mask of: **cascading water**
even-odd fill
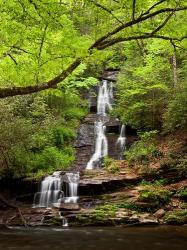
[[[99,88],[98,96],[97,101],[97,121],[96,121],[94,126],[95,134],[95,151],[88,163],[86,169],[92,169],[100,166],[102,159],[104,156],[108,155],[108,143],[107,138],[105,134],[106,127],[104,125],[109,119],[107,112],[111,110],[112,109],[113,93],[113,88],[112,83],[108,84],[107,80],[103,80]]]
[[[40,192],[36,193],[34,199],[34,207],[50,207],[55,203],[59,200],[58,199],[62,197],[63,195],[63,193],[61,189],[62,182],[61,177],[61,171],[56,171],[50,176],[45,177],[41,184]]]
[[[61,171],[56,171],[50,176],[45,177],[41,184],[40,192],[38,192],[35,194],[33,207],[52,207],[55,205],[56,207],[60,206],[61,203],[76,203],[78,199],[78,189],[79,177],[79,173],[66,173],[66,174],[62,176]],[[68,184],[68,188],[67,189],[68,191],[66,197],[64,197],[64,192],[62,191],[62,187],[63,181]]]
[[[67,188],[67,195],[64,200],[65,203],[77,203],[79,197],[78,196],[78,191],[79,177],[80,179],[79,175],[79,171],[78,173],[66,173],[63,178],[64,182],[66,182],[68,187]]]
[[[124,125],[122,125],[120,133],[120,136],[118,137],[116,145],[118,153],[118,157],[119,159],[123,159],[123,152],[125,151],[126,147],[126,126]]]

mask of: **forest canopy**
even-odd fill
[[[185,46],[186,29],[185,12],[187,8],[184,1],[163,0],[159,1],[147,0],[149,1],[137,1],[125,0],[113,1],[106,0],[98,1],[92,0],[70,1],[44,0],[40,1],[36,0],[21,0],[3,1],[1,0],[0,5],[1,12],[0,29],[1,45],[0,56],[1,60],[0,75],[0,98],[37,92],[44,89],[56,87],[59,83],[63,86],[69,85],[64,80],[73,73],[76,74],[82,64],[89,64],[90,61],[106,60],[113,52],[110,46],[120,43],[124,43],[124,49],[126,44],[131,41],[135,41],[147,39],[156,39],[168,41],[167,46],[171,43],[177,46]]]

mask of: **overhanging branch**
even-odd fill
[[[151,13],[146,15],[146,14],[140,16],[136,19],[122,24],[117,27],[103,36],[93,43],[93,45],[88,48],[88,52],[92,53],[92,49],[102,50],[113,45],[117,43],[134,40],[141,39],[145,39],[156,38],[173,41],[180,41],[185,38],[175,38],[158,35],[154,34],[159,31],[158,30],[162,29],[169,19],[172,14],[178,11],[187,10],[187,5],[182,7],[174,8],[164,8]],[[37,85],[24,87],[14,87],[0,88],[0,98],[4,98],[10,96],[23,95],[32,93],[51,88],[55,88],[57,85],[59,83],[68,77],[81,63],[81,59],[77,59],[70,64],[67,68],[58,75],[52,79],[46,82]],[[167,12],[171,13],[161,25],[157,28],[155,32],[148,34],[134,36],[124,37],[120,37],[111,39],[112,36],[115,35],[121,31],[126,29],[127,27],[131,27],[136,24],[140,23],[144,21],[157,16],[163,13],[167,13]],[[161,1],[157,3],[157,5],[162,2]],[[151,11],[149,10],[148,14]],[[153,5],[152,8],[153,10]]]
[[[104,50],[104,49],[109,47],[113,45],[121,42],[125,42],[134,40],[143,39],[151,39],[155,38],[160,39],[172,41],[180,41],[178,42],[182,41],[182,40],[187,38],[187,37],[178,38],[174,37],[170,37],[161,35],[155,35],[151,33],[150,34],[140,35],[128,37],[120,37],[106,41],[99,46],[98,49],[99,50]]]

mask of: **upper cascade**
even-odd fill
[[[108,111],[112,110],[113,94],[113,84],[108,82],[107,80],[103,80],[100,86],[99,85],[99,89],[97,101],[97,114],[101,116],[106,116]]]
[[[109,116],[108,114],[111,109],[112,111],[113,95],[113,87],[112,83],[108,83],[108,81],[107,80],[103,80],[100,85],[99,88],[97,100],[97,116],[98,114],[97,120],[96,120],[94,125],[95,137],[95,149],[94,153],[88,163],[86,169],[92,169],[101,165],[101,160],[102,162],[103,157],[108,155],[108,143],[106,135],[106,128],[104,124],[109,120]]]

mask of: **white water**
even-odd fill
[[[79,177],[79,173],[66,173],[65,175],[61,176],[61,171],[56,171],[58,172],[55,172],[50,176],[45,177],[43,181],[41,183],[40,191],[35,194],[33,207],[54,207],[52,206],[60,207],[61,202],[70,203],[76,203],[78,199],[78,191]],[[64,196],[64,191],[63,193],[62,188],[63,180],[68,186],[68,191],[67,193],[65,198]]]
[[[126,147],[126,126],[124,125],[122,125],[120,133],[120,135],[117,140],[116,146],[119,152],[118,158],[121,159],[123,158],[123,152],[125,151]]]
[[[61,171],[57,171],[53,173],[53,175],[45,177],[41,184],[40,192],[36,193],[35,195],[34,202],[34,206],[37,207],[51,207],[53,203],[56,203],[60,197],[61,198],[63,195],[63,193],[61,189],[62,182],[61,179]]]
[[[79,177],[79,172],[77,173],[66,173],[64,177],[63,176],[64,183],[65,181],[68,185],[68,189],[67,196],[65,198],[64,202],[67,203],[77,203],[79,197],[78,196],[78,187],[80,176]]]
[[[107,80],[103,80],[99,88],[98,96],[97,101],[97,107],[98,121],[95,122],[95,149],[94,153],[88,163],[86,169],[92,169],[100,166],[102,158],[107,155],[108,155],[108,143],[107,138],[105,134],[106,128],[104,124],[108,119],[107,112],[111,110],[112,109],[113,93],[113,88],[112,83],[108,84]]]

